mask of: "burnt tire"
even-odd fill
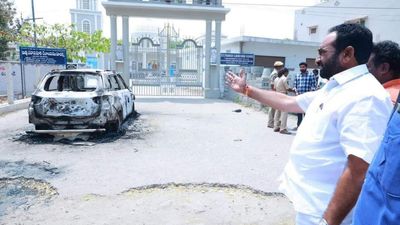
[[[132,117],[136,117],[137,113],[135,109],[135,103],[133,102],[131,115]]]
[[[117,119],[114,121],[108,123],[106,127],[106,131],[109,132],[117,132],[119,131],[122,124],[122,117],[121,113],[118,113]]]

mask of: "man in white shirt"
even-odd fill
[[[232,73],[227,74],[227,83],[234,90],[280,110],[306,114],[291,147],[289,159],[281,178],[281,189],[293,203],[296,211],[296,225],[328,224],[332,225],[351,224],[352,211],[361,189],[368,166],[379,145],[393,106],[387,93],[379,83],[368,70],[365,64],[371,52],[373,44],[371,31],[364,27],[356,24],[341,24],[330,29],[329,34],[325,37],[318,50],[319,56],[316,61],[321,70],[320,76],[330,80],[322,89],[297,96],[288,96],[280,93],[263,90],[247,85],[243,72],[238,76]]]

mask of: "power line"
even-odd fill
[[[335,9],[358,9],[377,10],[400,10],[400,7],[372,7],[352,6],[332,6],[312,5],[295,5],[279,4],[275,4],[255,3],[244,3],[234,2],[228,3],[230,2],[225,2],[222,4],[227,5],[232,5],[251,6],[256,6],[271,7],[275,7],[294,8],[316,8]]]

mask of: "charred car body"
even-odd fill
[[[54,70],[45,75],[32,95],[29,107],[29,123],[35,124],[35,130],[45,130],[49,131],[56,130],[83,130],[88,129],[117,131],[125,118],[135,112],[135,108],[134,101],[135,97],[120,75],[111,71],[78,69],[76,70]]]

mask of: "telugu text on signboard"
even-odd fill
[[[24,47],[20,47],[20,60],[22,63],[39,64],[65,65],[67,61],[66,49],[52,48],[46,48]]]

